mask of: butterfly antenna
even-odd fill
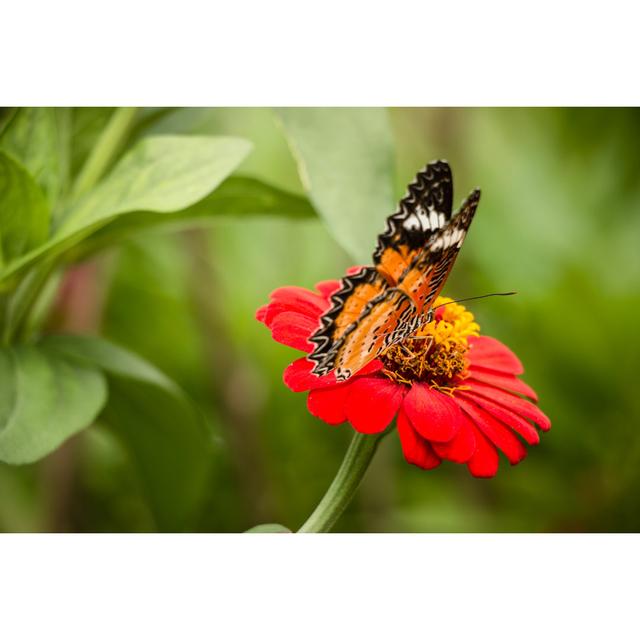
[[[509,296],[514,295],[518,292],[512,291],[508,292],[503,292],[486,294],[478,296],[471,297],[449,301],[432,308],[433,312],[436,309],[449,304],[462,302],[474,300],[496,296]]]

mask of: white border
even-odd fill
[[[22,0],[3,6],[2,16],[0,101],[7,105],[339,105],[448,106],[463,105],[636,105],[640,102],[637,78],[637,10],[634,3],[612,0],[606,3],[539,0],[535,2],[395,0],[391,2],[332,0],[320,2],[237,0],[225,2],[118,0],[99,2]]]
[[[637,578],[640,568],[637,535],[305,535],[274,534],[268,535],[199,535],[149,536],[57,535],[3,536],[0,540],[2,637],[17,638],[225,638],[453,638],[626,638],[637,637]]]

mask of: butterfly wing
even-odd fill
[[[430,163],[420,172],[409,186],[406,196],[400,201],[398,210],[387,219],[386,229],[378,238],[378,243],[372,258],[378,270],[392,286],[398,282],[417,253],[424,248],[432,235],[447,224],[451,218],[453,194],[452,177],[449,164],[441,160]]]
[[[337,380],[345,380],[381,354],[391,346],[413,335],[429,318],[429,310],[442,289],[461,247],[479,201],[479,191],[474,191],[463,205],[459,213],[441,230],[433,235],[424,249],[418,253],[396,287],[390,288],[366,305],[357,322],[349,326],[333,346],[332,361]],[[416,303],[416,299],[422,300],[420,308]]]
[[[362,316],[370,309],[373,302],[386,293],[388,286],[387,282],[374,267],[363,267],[359,272],[342,278],[340,288],[331,297],[332,307],[320,318],[320,328],[310,337],[310,341],[315,345],[313,352],[307,357],[315,365],[313,371],[316,375],[324,375],[335,368],[335,357],[346,333],[354,327]]]
[[[440,293],[457,257],[475,213],[480,197],[480,191],[476,188],[467,198],[456,215],[443,227],[431,235],[425,247],[416,253],[411,263],[400,279],[397,288],[413,300],[418,314],[424,314],[429,310],[433,302]]]
[[[388,219],[386,231],[379,237],[374,257],[374,267],[365,267],[357,273],[342,279],[340,289],[331,297],[332,307],[321,319],[321,326],[310,339],[316,346],[308,358],[315,364],[313,373],[323,375],[335,369],[337,380],[345,380],[381,354],[384,350],[414,333],[424,321],[424,312],[439,293],[454,262],[476,208],[480,192],[473,192],[455,217],[451,219],[452,185],[451,173],[447,162],[438,161],[428,165],[410,186],[397,211]]]
[[[335,351],[332,360],[337,380],[342,381],[347,379],[381,354],[391,345],[416,331],[418,318],[412,301],[395,288],[386,292],[372,302],[355,324],[351,326],[335,344]]]

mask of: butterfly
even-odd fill
[[[319,376],[335,371],[337,381],[346,380],[393,345],[411,336],[433,317],[432,305],[443,287],[458,254],[475,213],[480,197],[480,189],[473,190],[456,213],[452,215],[453,190],[451,169],[446,161],[438,160],[428,164],[408,187],[408,192],[399,204],[398,210],[387,219],[386,229],[379,237],[373,256],[373,266],[364,267],[356,273],[342,278],[339,289],[330,297],[332,305],[320,319],[320,326],[310,338],[314,348],[307,358],[314,364],[312,373]]]

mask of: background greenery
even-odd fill
[[[640,111],[627,109],[431,109],[291,110],[226,109],[142,109],[130,120],[123,149],[159,136],[194,137],[185,163],[200,155],[216,171],[215,159],[197,145],[208,136],[233,136],[251,141],[254,148],[211,196],[198,192],[186,213],[167,214],[172,223],[150,226],[147,199],[121,229],[117,220],[66,257],[79,264],[59,277],[63,287],[47,316],[46,331],[98,334],[144,359],[110,365],[97,342],[84,349],[82,366],[99,361],[108,378],[111,399],[94,423],[38,462],[17,466],[0,463],[0,529],[7,531],[242,531],[261,522],[280,522],[294,529],[305,520],[331,481],[351,436],[347,426],[332,428],[307,414],[304,394],[292,394],[281,382],[282,371],[297,353],[274,342],[253,315],[274,288],[288,284],[310,287],[319,280],[339,277],[347,266],[367,261],[384,220],[418,169],[431,159],[447,158],[453,167],[456,204],[476,185],[483,191],[479,212],[444,293],[458,297],[515,289],[519,296],[469,303],[484,331],[508,344],[520,357],[553,427],[518,467],[503,463],[496,479],[475,481],[462,466],[446,464],[428,473],[405,464],[396,437],[385,439],[357,497],[336,530],[345,531],[640,531],[640,400],[637,391],[640,350],[636,334],[640,318],[640,153]],[[16,118],[26,118],[25,110],[0,112],[0,147],[28,167],[40,190],[29,192],[30,212],[57,198],[78,174],[108,121],[113,123],[112,109],[36,110],[46,126],[16,128]],[[44,342],[50,358],[77,348],[58,337]],[[6,233],[2,235],[5,259],[25,252]],[[44,232],[33,225],[25,246],[38,246]],[[174,382],[186,392],[186,398],[166,393]],[[199,421],[206,423],[206,436],[197,436]]]

